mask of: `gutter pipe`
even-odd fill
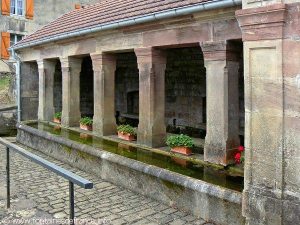
[[[20,60],[18,56],[16,54],[14,49],[11,49],[13,58],[16,63],[16,83],[17,89],[16,87],[17,91],[17,118],[18,124],[21,120],[21,107],[20,103],[21,105],[20,86]]]
[[[11,47],[11,49],[17,50],[47,43],[75,37],[88,34],[107,30],[120,28],[128,26],[137,25],[142,23],[151,22],[163,19],[166,19],[178,16],[182,16],[198,12],[209,10],[218,9],[237,6],[242,4],[242,0],[211,0],[213,1],[205,2],[195,6],[178,8],[157,13],[154,13],[142,16],[132,18],[111,23],[105,24],[90,28],[86,28],[68,33],[46,38],[28,43],[14,47]]]

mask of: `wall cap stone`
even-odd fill
[[[286,4],[279,3],[262,7],[256,8],[237,10],[236,13],[236,17],[239,23],[242,30],[242,35],[243,41],[269,40],[276,39],[281,39],[283,36],[283,29],[287,8]]]

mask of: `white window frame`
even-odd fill
[[[25,0],[21,0],[22,2],[22,12],[21,16],[19,13],[18,15],[18,1],[21,1],[19,0],[10,0],[10,1],[15,3],[15,13],[10,12],[10,15],[24,17],[25,15]]]
[[[11,43],[16,44],[18,41],[18,37],[21,37],[21,41],[23,37],[23,35],[18,34],[14,33],[10,33],[10,41]],[[13,36],[14,40],[12,42],[12,38]]]

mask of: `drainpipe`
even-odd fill
[[[17,88],[16,86],[17,92],[17,122],[19,123],[21,120],[21,99],[20,92],[21,94],[20,87],[20,60],[18,56],[16,54],[14,49],[12,49],[12,54],[13,58],[16,63],[16,84]]]

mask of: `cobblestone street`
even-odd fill
[[[189,224],[211,224],[188,214],[169,207],[163,204],[107,182],[96,177],[62,163],[39,152],[33,152],[44,158],[93,182],[95,187],[91,190],[85,190],[75,186],[75,217],[82,220],[80,224],[92,224],[90,223],[83,223],[84,219],[98,221],[98,224],[111,224],[115,225],[122,224],[138,224],[142,225],[151,224],[168,224],[172,225]],[[38,165],[32,163],[23,157],[15,153],[11,153],[11,166],[12,210],[5,210],[6,196],[5,179],[5,150],[2,145],[0,148],[0,178],[1,182],[0,193],[0,223],[7,224],[18,224],[10,219],[21,218],[25,219],[42,218],[53,219],[51,224],[63,224],[62,219],[67,219],[69,211],[68,200],[68,182]],[[26,224],[39,224],[35,221],[31,220]]]

